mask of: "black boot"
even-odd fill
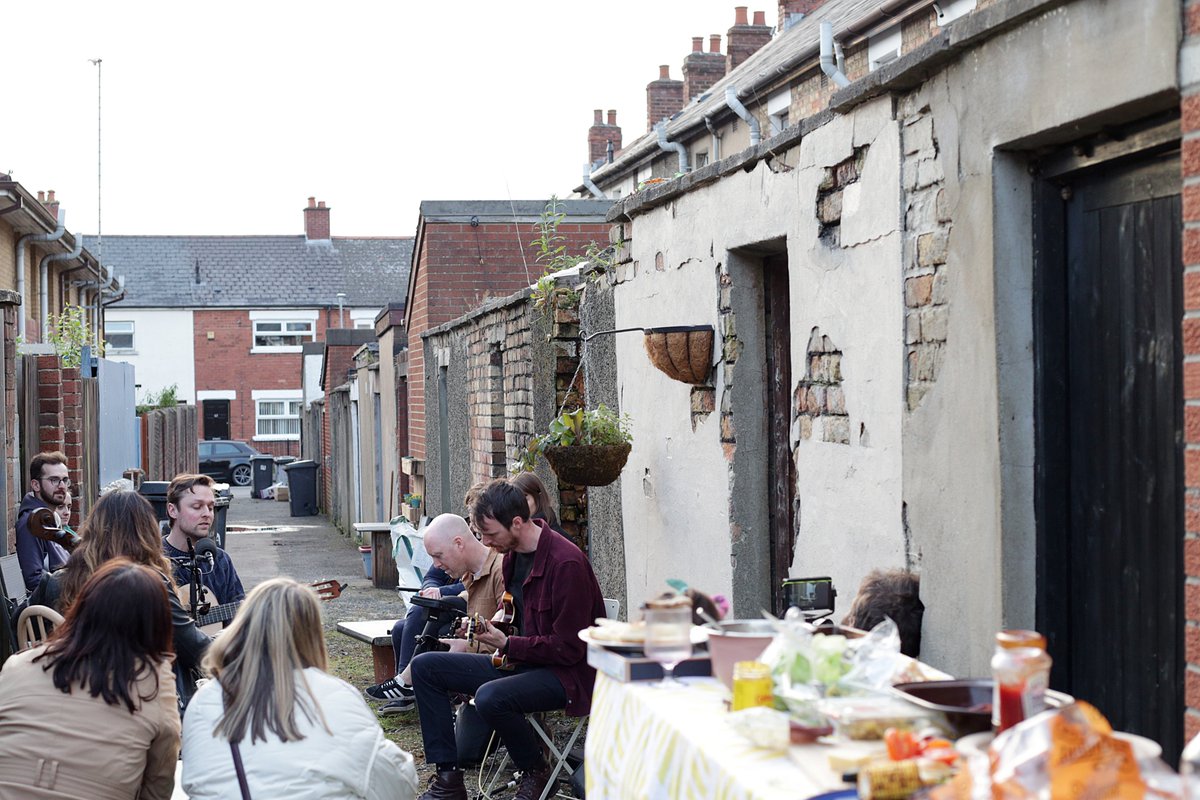
[[[469,800],[464,780],[464,775],[462,771],[456,769],[437,772],[431,781],[428,789],[418,800]]]
[[[552,769],[544,763],[540,767],[525,771],[513,800],[540,800],[548,784]],[[546,795],[549,796],[553,794],[553,789]]]

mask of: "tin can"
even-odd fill
[[[733,675],[731,710],[736,711],[748,708],[763,706],[769,707],[773,705],[773,685],[769,667],[761,662],[751,661],[744,661],[735,663]]]
[[[858,783],[858,795],[865,800],[905,800],[923,787],[916,762],[912,760],[877,762],[867,765],[859,772]]]

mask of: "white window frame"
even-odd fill
[[[791,92],[790,87],[785,87],[769,95],[767,103],[767,112],[771,127],[771,135],[779,135],[787,126],[791,100]]]
[[[255,434],[252,438],[253,441],[298,441],[300,437],[300,417],[303,406],[303,399],[302,390],[252,390],[251,395],[255,405]],[[296,432],[281,434],[260,434],[260,422],[266,420],[287,420],[296,419]],[[261,403],[285,402],[285,412],[289,411],[289,404],[294,403],[296,413],[272,414],[265,415],[261,413]]]
[[[868,53],[869,71],[874,71],[880,67],[901,57],[902,39],[901,26],[897,24],[878,34],[870,37],[868,41]]]
[[[134,320],[111,320],[105,319],[104,326],[106,352],[110,354],[136,354],[136,324]],[[113,331],[113,326],[125,326],[129,327],[128,334],[130,338],[130,343],[129,347],[119,347],[110,343],[108,338]],[[116,331],[122,333],[126,331]]]
[[[278,320],[254,320],[253,324],[251,353],[297,353],[302,352],[304,341],[316,341],[316,324],[314,320],[294,319],[280,319]],[[280,337],[296,337],[299,341],[296,345],[273,344],[259,344],[259,335],[268,336],[273,334]],[[299,325],[307,326],[307,331],[287,330],[289,326]],[[264,330],[276,326],[280,327],[278,331]]]

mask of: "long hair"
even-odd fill
[[[157,521],[152,506],[143,496],[131,491],[115,491],[101,497],[78,529],[81,541],[67,562],[62,583],[61,603],[62,609],[68,609],[84,585],[103,563],[117,557],[124,557],[135,563],[147,566],[161,573],[174,589],[171,565],[164,555]]]
[[[559,520],[544,483],[532,472],[523,472],[512,478],[512,483],[528,497],[534,500],[534,517],[539,516],[546,521],[551,528],[559,528]]]
[[[206,671],[221,682],[225,710],[214,732],[232,743],[239,743],[249,735],[250,741],[266,740],[268,730],[284,742],[303,739],[295,720],[297,708],[312,722],[320,724],[332,733],[301,670],[310,667],[327,670],[327,659],[319,603],[312,590],[288,578],[275,578],[258,585],[247,596],[232,624],[209,648],[204,663]],[[301,683],[303,691],[297,691],[297,680]]]
[[[44,669],[51,672],[55,687],[69,695],[74,683],[111,706],[123,705],[133,714],[140,702],[148,702],[158,695],[158,666],[172,651],[172,622],[166,587],[160,575],[147,567],[119,557],[104,564],[85,582],[61,624],[52,633],[44,651],[34,661],[45,661]],[[146,674],[154,677],[154,689],[147,695],[138,695],[135,684]]]

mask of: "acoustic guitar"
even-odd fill
[[[232,620],[243,601],[235,601],[214,606],[211,599],[216,595],[207,586],[200,584],[198,592],[197,612],[195,618],[196,625],[209,636],[213,636],[223,628],[225,623]],[[308,584],[323,602],[339,597],[346,585],[331,579]],[[185,609],[191,614],[190,594],[191,585],[186,583],[177,587],[176,593]]]
[[[494,628],[508,636],[515,635],[515,604],[513,596],[507,590],[502,596],[497,616],[491,620],[485,619],[478,613],[472,615],[467,619],[466,637],[469,645],[474,646],[477,634]],[[492,667],[502,670],[511,670],[516,666],[509,663],[507,656],[496,653],[491,656]]]

